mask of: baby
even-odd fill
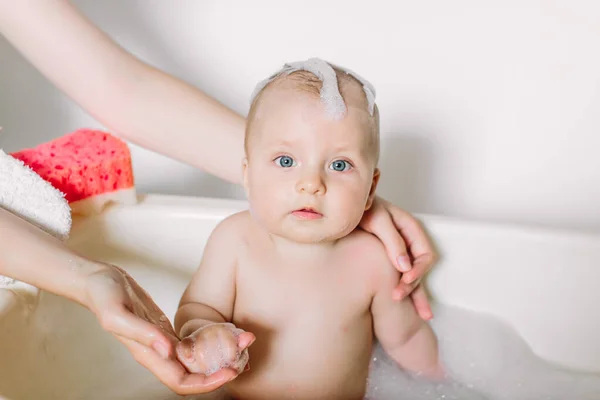
[[[371,207],[379,177],[379,121],[373,87],[357,75],[317,59],[290,64],[257,87],[248,116],[246,135],[246,157],[243,161],[243,179],[251,210],[227,217],[215,228],[206,245],[201,264],[184,293],[175,320],[176,329],[183,339],[178,348],[178,358],[192,372],[210,374],[223,367],[236,369],[240,375],[225,385],[226,392],[235,399],[362,399],[365,393],[373,336],[399,365],[406,370],[434,378],[443,377],[435,335],[429,325],[418,316],[410,299],[392,301],[392,292],[399,279],[399,273],[389,262],[381,242],[375,237],[357,228],[365,210]]]

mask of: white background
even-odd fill
[[[73,3],[125,48],[144,60],[203,89],[245,116],[254,85],[287,62],[317,56],[351,68],[374,83],[382,118],[382,179],[378,193],[412,212],[440,214],[489,221],[502,221],[600,231],[600,3],[593,1],[479,1],[475,0],[437,1],[262,1],[134,0],[112,1],[78,0]],[[7,42],[0,38],[0,127],[0,147],[9,152],[38,144],[82,127],[102,127],[43,78]],[[191,168],[133,146],[135,175],[139,191],[244,198],[240,189]]]

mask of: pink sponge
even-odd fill
[[[101,211],[107,203],[114,202],[132,204],[136,203],[136,196],[130,151],[126,143],[108,133],[97,130],[81,129],[31,149],[26,149],[10,154],[15,158],[20,160],[57,189],[63,192],[74,214],[89,214]]]

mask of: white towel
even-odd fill
[[[63,193],[44,180],[36,173],[21,161],[7,154],[0,149],[0,207],[5,209],[39,227],[49,233],[62,240],[67,240],[71,228],[72,220],[70,207]],[[16,282],[12,279],[0,275],[0,288],[10,286]]]

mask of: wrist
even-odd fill
[[[110,275],[110,270],[112,266],[107,264],[90,260],[83,258],[72,261],[73,265],[71,269],[74,275],[73,275],[69,292],[62,294],[71,300],[76,302],[86,308],[91,309],[89,291],[91,278],[101,275]]]

